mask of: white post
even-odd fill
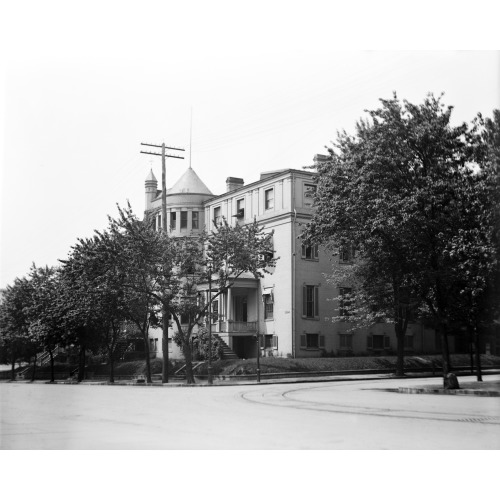
[[[227,321],[232,320],[232,290],[230,287],[227,291],[227,316],[226,314]]]

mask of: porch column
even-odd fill
[[[227,291],[227,311],[226,317],[227,321],[232,320],[232,288],[229,288]]]
[[[221,294],[223,295],[219,296],[220,310],[220,317],[222,321],[224,321],[226,317],[226,305],[225,294]]]

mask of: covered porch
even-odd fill
[[[212,331],[218,335],[239,358],[252,358],[257,356],[257,344],[258,322],[260,305],[259,300],[259,280],[252,277],[243,277],[236,280],[235,284],[217,297],[212,304]],[[208,285],[203,287],[208,301]],[[212,289],[212,297],[218,293],[218,289]]]

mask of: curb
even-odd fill
[[[413,394],[427,394],[450,395],[479,396],[480,397],[500,397],[500,391],[490,391],[470,389],[436,389],[414,388],[407,388],[401,387],[396,391],[400,393]]]

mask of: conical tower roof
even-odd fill
[[[150,172],[147,177],[145,181],[147,182],[150,181],[157,182],[157,180],[151,168]]]
[[[173,187],[167,190],[167,194],[171,195],[172,194],[188,193],[191,194],[200,194],[213,195],[203,182],[190,166],[181,177],[174,185]]]

